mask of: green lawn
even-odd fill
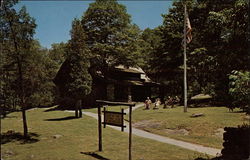
[[[163,109],[162,106],[157,110],[144,110],[143,107],[138,109],[133,112],[133,123],[139,124],[136,126],[147,131],[161,135],[189,142],[200,144],[217,148],[222,148],[223,139],[222,138],[222,134],[216,136],[216,130],[221,128],[221,131],[225,127],[242,125],[244,123],[249,123],[243,119],[246,114],[238,112],[240,110],[234,110],[234,112],[229,112],[227,108],[223,107],[215,107],[193,108],[189,108],[187,113],[183,113],[183,107],[178,107],[170,109]],[[194,113],[203,113],[206,115],[202,117],[191,118],[190,116]],[[184,135],[183,133],[177,133],[182,129],[189,131],[188,135]],[[169,132],[169,130],[174,131],[178,131],[176,132]]]
[[[13,137],[2,137],[1,143],[3,160],[81,160],[95,160],[99,159],[114,160],[124,160],[128,159],[128,137],[127,133],[114,130],[108,127],[103,130],[103,152],[98,152],[97,149],[98,145],[97,130],[97,122],[95,119],[85,116],[80,119],[73,119],[74,113],[59,111],[44,112],[46,109],[35,109],[27,111],[27,115],[29,131],[37,136],[32,137],[33,141],[24,143],[20,140],[14,140]],[[197,157],[201,156],[201,154],[196,152],[191,151],[170,145],[165,144],[151,140],[133,136],[133,150],[132,155],[134,160],[193,160]],[[9,114],[7,118],[1,120],[1,133],[2,135],[9,130],[13,130],[16,132],[22,132],[22,121],[20,112]],[[53,138],[53,135],[63,135],[59,138]],[[207,157],[204,154],[203,157]]]
[[[106,106],[106,111],[110,111],[121,112],[121,109],[124,109],[125,110],[129,108],[128,106],[108,106],[107,108]],[[98,109],[96,108],[92,108],[90,109],[83,109],[83,111],[95,113],[98,113]],[[103,110],[103,106],[101,110],[102,112]]]

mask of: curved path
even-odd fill
[[[209,147],[201,146],[203,145],[194,144],[178,140],[162,136],[144,131],[136,128],[132,127],[132,134],[145,138],[146,138],[169,144],[173,145],[187,149],[195,151],[202,153],[209,154],[209,155],[216,156],[221,153],[221,150]],[[85,115],[98,119],[98,118],[97,114],[89,112],[83,112]],[[138,108],[143,106],[145,104],[138,104],[132,109],[134,110]],[[121,130],[120,127],[111,126],[107,126],[120,131]],[[124,132],[130,133],[129,132],[129,127],[125,127],[127,128],[124,128]],[[127,109],[124,111],[127,113],[130,111]],[[128,126],[130,125],[126,122],[124,123]],[[102,118],[103,120],[103,117]]]

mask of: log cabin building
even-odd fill
[[[94,102],[98,99],[113,101],[123,101],[123,102],[127,101],[131,95],[132,101],[145,101],[146,97],[151,97],[151,92],[152,88],[155,88],[159,87],[159,84],[154,82],[149,78],[147,76],[143,70],[139,67],[124,67],[123,64],[115,67],[109,68],[108,72],[107,72],[106,76],[99,70],[95,69],[90,72],[92,79],[92,89],[91,93],[83,98],[82,101],[83,107],[88,108],[95,107],[96,103]],[[61,67],[56,76],[54,80],[59,92],[61,104],[68,104],[64,101],[68,101],[70,100],[67,96],[63,90],[64,81],[67,74],[67,59]]]

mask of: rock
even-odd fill
[[[56,139],[61,138],[63,136],[61,135],[53,135],[53,138]]]
[[[246,115],[244,118],[244,120],[250,120],[250,115]]]
[[[10,150],[8,150],[4,152],[4,156],[10,156],[14,155],[14,152]]]
[[[202,113],[195,113],[193,114],[189,117],[194,117],[192,118],[203,116],[205,115]]]
[[[189,135],[189,131],[188,131],[185,129],[181,129],[180,128],[179,133],[185,135]]]
[[[223,155],[220,153],[216,153],[216,157],[221,157]]]
[[[218,137],[223,138],[223,136],[224,132],[225,132],[223,128],[220,128],[216,130],[214,135]]]

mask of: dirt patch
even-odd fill
[[[144,121],[140,121],[133,124],[133,127],[140,129],[150,128],[157,129],[161,127],[162,125],[162,123],[161,122],[157,122],[149,120],[142,120]]]
[[[189,131],[185,129],[164,129],[164,132],[169,134],[182,135],[189,135]]]
[[[144,121],[140,121],[134,124],[133,123],[133,127],[147,131],[149,131],[149,128],[156,129],[162,129],[163,122],[162,124],[162,122],[158,122],[150,120],[142,120]],[[162,131],[169,134],[185,135],[189,135],[189,131],[183,128],[179,128],[181,129],[163,129]]]
[[[15,155],[17,155],[11,150],[7,150],[2,152],[2,157],[7,158],[9,158]],[[2,160],[3,160],[3,159],[2,158]]]

